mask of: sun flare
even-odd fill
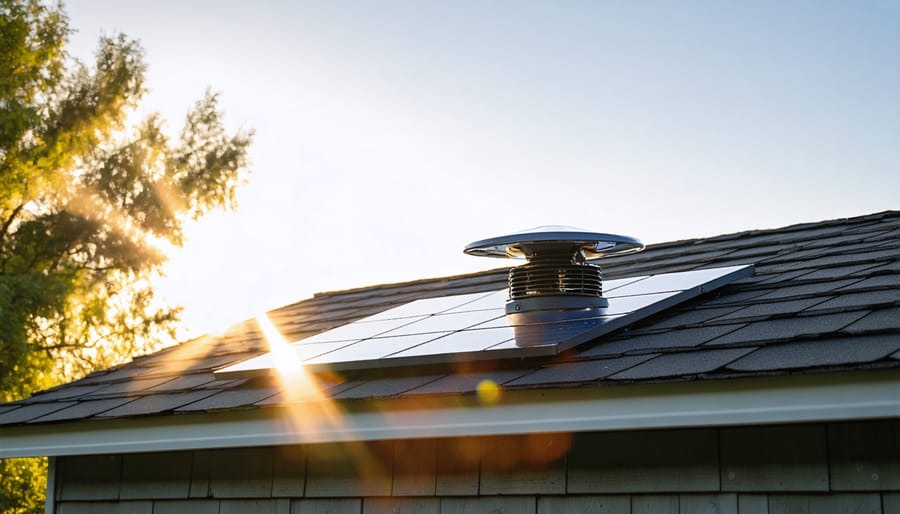
[[[290,423],[302,431],[313,433],[322,429],[333,430],[343,428],[343,417],[340,410],[323,389],[323,382],[305,368],[299,356],[266,314],[261,314],[254,317],[269,347],[269,361],[277,376],[285,405],[291,412]]]
[[[293,386],[300,385],[312,385],[309,375],[305,371],[301,360],[289,343],[266,314],[261,314],[254,317],[269,347],[272,365],[285,387],[283,392],[287,395],[296,390]]]

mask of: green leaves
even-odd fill
[[[89,66],[67,57],[65,46],[70,29],[61,6],[47,6],[35,0],[0,0],[0,357],[0,391],[7,400],[23,397],[36,388],[49,386],[48,377],[66,381],[98,367],[111,365],[171,341],[180,311],[156,301],[150,279],[160,272],[166,257],[157,243],[182,244],[183,224],[218,208],[233,208],[235,191],[247,171],[247,152],[253,132],[226,133],[216,94],[208,91],[186,116],[185,125],[176,139],[167,136],[160,116],[152,115],[132,126],[125,125],[146,92],[144,52],[139,43],[120,34],[100,39],[93,64]]]
[[[70,29],[60,5],[47,6],[36,0],[0,0],[0,402],[11,401],[149,351],[174,340],[180,308],[163,305],[155,298],[151,278],[160,272],[166,257],[153,241],[182,244],[182,224],[219,207],[233,207],[235,190],[246,171],[251,132],[227,135],[214,93],[208,92],[186,116],[185,126],[175,142],[163,133],[164,121],[154,114],[131,128],[125,123],[146,92],[144,53],[139,43],[121,34],[100,39],[93,67],[70,59],[64,51]],[[40,459],[0,459],[0,512],[41,512],[46,462]]]

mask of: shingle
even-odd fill
[[[279,391],[275,388],[266,388],[258,389],[244,389],[220,391],[212,395],[195,402],[176,409],[177,412],[201,411],[223,409],[231,409],[250,406],[274,395]]]
[[[844,310],[852,308],[870,307],[878,305],[885,305],[900,302],[900,289],[890,289],[852,293],[844,293],[829,300],[809,308],[806,312],[812,312],[820,310]]]
[[[608,379],[619,380],[632,380],[661,378],[675,376],[686,376],[712,372],[737,359],[755,350],[755,348],[734,348],[672,353],[661,355],[653,359],[619,373],[612,375]]]
[[[90,400],[80,401],[74,405],[61,410],[56,411],[45,416],[32,420],[32,422],[43,422],[69,420],[84,419],[120,406],[133,400],[133,398],[111,398],[113,399]]]
[[[845,278],[849,277],[855,274],[862,275],[863,271],[872,269],[879,265],[870,263],[856,265],[833,267],[827,267],[817,270],[809,272],[803,276],[803,280],[829,280]]]
[[[290,391],[289,394],[284,391],[279,391],[274,395],[255,403],[260,406],[282,405],[292,403],[300,403],[308,401],[315,401],[330,397],[342,391],[359,385],[359,382],[349,382],[329,383],[318,379],[313,387],[299,391]]]
[[[775,289],[763,289],[761,290],[727,291],[721,292],[720,296],[707,300],[702,304],[706,307],[716,307],[728,305],[737,305],[742,306],[749,300],[757,298],[777,290]]]
[[[895,288],[900,287],[900,275],[896,274],[889,275],[880,275],[868,278],[854,283],[841,288],[841,290],[857,290],[872,289]]]
[[[636,356],[625,356],[609,359],[601,359],[586,361],[571,362],[544,367],[520,378],[505,384],[511,387],[516,386],[539,385],[589,382],[602,379],[648,360],[659,354],[649,354]]]
[[[82,397],[86,399],[91,399],[125,396],[136,396],[140,394],[145,394],[148,389],[172,380],[173,376],[160,377],[147,379],[138,379],[110,384]]]
[[[162,383],[151,388],[152,392],[186,390],[193,389],[211,382],[216,381],[215,376],[211,373],[196,373],[185,375],[170,381]]]
[[[843,232],[833,236],[823,238],[819,238],[806,242],[801,243],[802,248],[830,248],[834,247],[841,248],[848,245],[864,242],[869,233],[849,232]]]
[[[762,246],[752,246],[747,248],[739,249],[727,254],[725,257],[729,259],[748,257],[754,257],[764,255],[776,255],[783,252],[798,249],[797,243],[789,242],[787,243],[779,243]]]
[[[858,275],[876,275],[881,274],[900,273],[900,260],[897,260],[871,268],[862,273],[858,273]]]
[[[900,330],[900,307],[875,310],[863,318],[853,323],[842,330],[842,332],[853,334],[875,331]],[[900,334],[894,337],[900,338]]]
[[[427,375],[425,376],[387,378],[377,379],[363,382],[356,386],[333,395],[335,399],[347,399],[378,398],[395,396],[440,378],[441,375]]]
[[[727,368],[739,371],[769,371],[799,368],[867,363],[882,359],[900,349],[900,338],[895,334],[877,336],[851,337],[805,341],[766,346],[728,365]]]
[[[798,313],[803,310],[825,301],[830,297],[817,297],[805,299],[785,301],[757,303],[732,312],[715,319],[715,322],[729,320],[753,318],[790,315]]]
[[[758,271],[756,276],[760,277],[759,280],[752,281],[756,285],[774,285],[779,283],[797,279],[797,278],[804,277],[812,272],[806,268],[801,270],[797,270],[786,272],[769,272],[765,274],[762,274]]]
[[[682,348],[698,346],[713,339],[742,328],[745,324],[731,324],[727,325],[716,325],[668,331],[662,333],[629,337],[600,343],[589,349],[578,353],[579,357],[590,357],[618,355],[630,352],[642,351],[646,352],[672,348]]]
[[[782,287],[754,299],[758,300],[771,300],[784,298],[814,296],[820,295],[851,284],[862,281],[859,279],[848,279],[844,280],[839,280],[823,282],[806,283],[792,286]]]
[[[858,263],[873,263],[879,260],[884,260],[896,256],[897,252],[890,250],[883,250],[876,252],[845,253],[823,256],[818,258],[791,263],[780,267],[780,271],[788,271],[798,269],[819,269],[830,266],[850,265]]]
[[[672,314],[667,317],[662,317],[658,320],[651,320],[647,322],[646,327],[656,329],[663,329],[674,328],[697,324],[701,324],[709,321],[713,319],[733,312],[742,307],[732,306],[731,307],[711,308],[696,308],[686,311]]]
[[[194,389],[214,389],[218,390],[236,388],[249,381],[249,378],[240,378],[236,379],[216,379],[198,386],[194,387]]]
[[[449,375],[409,391],[412,394],[437,394],[460,393],[468,393],[475,392],[480,384],[486,380],[501,385],[516,379],[527,373],[527,370],[503,370],[501,371],[488,371],[477,373],[466,373]]]
[[[78,385],[84,385],[102,383],[111,383],[130,379],[143,374],[146,374],[147,370],[141,367],[133,366],[120,367],[114,369],[96,372],[92,373],[86,377],[76,382]]]
[[[22,403],[37,403],[44,402],[67,399],[74,399],[80,396],[93,392],[107,386],[104,384],[96,384],[92,385],[73,385],[60,387],[44,392],[38,393],[27,399],[22,401]]]
[[[15,409],[0,413],[0,425],[26,422],[76,404],[75,402],[50,402],[48,403],[40,403],[23,405]]]
[[[799,316],[791,318],[762,321],[751,323],[745,327],[725,335],[710,342],[706,345],[719,345],[752,343],[771,340],[776,341],[836,332],[867,314],[870,311],[853,311],[814,316]]]
[[[185,393],[178,393],[158,394],[141,397],[136,400],[109,411],[103,413],[98,415],[100,417],[110,417],[129,416],[162,413],[172,411],[180,407],[199,400],[215,393],[215,390],[199,390]]]
[[[869,231],[863,235],[865,236],[865,241],[894,241],[900,238],[900,229],[895,229],[883,231],[880,230],[876,231]]]

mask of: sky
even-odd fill
[[[183,304],[188,333],[196,335],[326,291],[463,273],[508,264],[461,253],[466,243],[542,225],[569,225],[592,231],[629,235],[653,243],[866,214],[900,207],[900,8],[897,1],[588,1],[307,1],[159,0],[152,2],[112,0],[70,0],[64,4],[74,30],[68,52],[89,63],[99,35],[122,32],[141,41],[146,53],[148,94],[141,110],[162,113],[174,134],[188,109],[209,87],[219,93],[228,129],[253,128],[252,172],[239,192],[236,212],[217,212],[187,227],[185,246],[172,254],[159,289],[168,301]]]

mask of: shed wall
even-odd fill
[[[62,457],[57,460],[55,511],[63,514],[104,513],[156,514],[174,512],[208,513],[335,514],[603,513],[607,514],[672,513],[867,513],[900,514],[900,420],[871,422],[645,431],[409,440],[122,455]]]

